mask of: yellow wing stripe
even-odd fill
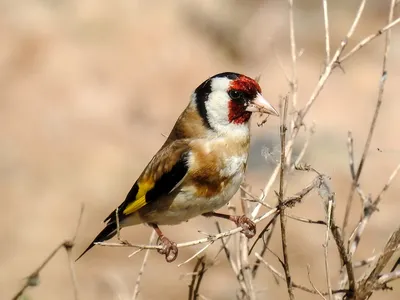
[[[126,207],[123,212],[124,215],[128,215],[133,213],[135,212],[147,204],[145,196],[147,192],[153,188],[154,186],[154,182],[152,181],[144,181],[146,182],[138,183],[138,191],[136,195],[135,200]]]
[[[146,200],[144,195],[142,198],[136,200],[128,205],[123,212],[123,214],[127,215],[131,214],[135,212],[141,208],[146,205]]]
[[[137,200],[145,196],[147,192],[153,188],[155,184],[152,180],[147,180],[149,181],[146,181],[138,183],[138,191],[136,197],[135,196],[136,200]]]

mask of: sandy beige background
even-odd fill
[[[187,103],[191,92],[207,77],[223,71],[237,71],[252,76],[262,73],[261,84],[265,96],[276,106],[280,95],[288,93],[288,85],[278,61],[279,57],[287,73],[291,71],[287,1],[198,0],[194,1],[128,0],[103,1],[93,0],[1,0],[0,8],[0,299],[9,299],[21,285],[24,277],[35,268],[56,245],[73,234],[82,202],[85,208],[74,254],[78,255],[102,227],[103,218],[122,201],[136,178],[161,144],[176,119]],[[330,175],[337,197],[337,213],[341,220],[350,182],[346,144],[348,129],[354,132],[356,158],[360,156],[376,101],[382,61],[383,41],[382,36],[344,64],[345,72],[335,71],[307,118],[307,122],[316,121],[316,131],[305,159],[317,169]],[[400,160],[399,124],[400,30],[397,26],[394,31],[388,66],[388,77],[382,109],[361,182],[365,191],[376,195]],[[81,299],[130,299],[143,254],[127,259],[132,250],[96,247],[76,264]],[[296,1],[295,16],[298,49],[304,49],[298,64],[300,104],[307,101],[323,67],[324,51],[322,1]],[[321,289],[325,289],[323,270],[323,228],[289,221],[289,252],[295,281],[308,285],[306,265],[310,263],[313,280]],[[142,284],[141,299],[186,299],[188,278],[182,275],[192,270],[193,263],[178,268],[177,263],[167,264],[161,256],[151,253]],[[399,223],[400,179],[396,179],[368,227],[355,259],[369,257],[382,248],[390,233]],[[256,194],[263,187],[274,165],[274,155],[266,160],[261,154],[264,147],[272,149],[279,144],[278,120],[271,120],[262,128],[254,127],[253,145],[248,177]],[[60,252],[42,273],[40,286],[27,292],[27,299],[72,299],[73,293],[65,254]],[[234,299],[238,286],[224,256],[220,256],[217,264],[205,276],[200,292],[209,299]],[[329,1],[332,47],[336,47],[347,30],[354,16],[359,1]],[[349,46],[384,26],[387,16],[389,1],[371,0]],[[202,237],[197,231],[215,232],[214,222],[198,217],[184,225],[163,228],[169,236],[179,242]],[[278,286],[267,270],[262,268],[255,285],[260,299],[287,299],[284,283]],[[293,210],[296,214],[317,219],[324,216],[319,198],[314,194]],[[148,227],[138,226],[123,231],[123,237],[135,243],[146,243],[151,231]],[[311,174],[295,173],[290,177],[288,194],[293,193],[312,180]],[[393,292],[377,292],[373,299],[399,299],[399,282]],[[178,263],[190,257],[198,247],[180,251]],[[278,231],[270,246],[280,254],[280,241]],[[359,218],[359,202],[355,201],[351,224]],[[330,247],[332,266],[337,263],[336,248]],[[295,292],[299,299],[318,299],[302,292]],[[208,252],[211,258],[221,246],[217,242]],[[279,267],[273,257],[267,255],[267,260]],[[272,192],[267,200],[275,201]]]

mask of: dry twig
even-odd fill
[[[190,247],[196,245],[213,242],[219,239],[221,239],[229,236],[234,235],[242,231],[244,229],[241,227],[237,227],[230,230],[214,235],[209,235],[205,238],[187,242],[177,244],[177,247],[180,248]],[[95,244],[97,245],[111,247],[128,247],[142,249],[142,250],[146,249],[150,249],[154,250],[161,249],[162,246],[158,245],[148,245],[132,244],[128,242],[122,242],[124,243],[119,242],[115,243],[111,242],[99,242]],[[279,210],[279,205],[254,220],[256,224],[267,218],[276,214]],[[294,199],[289,199],[285,201],[285,205],[293,204],[298,198]]]
[[[311,279],[310,270],[310,265],[307,265],[307,272],[310,285],[311,285],[316,292],[322,299],[326,300],[326,299],[323,295],[316,287],[313,283]],[[332,292],[330,289],[328,292],[330,297],[331,297]]]
[[[12,298],[12,300],[17,300],[21,297],[28,287],[34,287],[39,285],[39,281],[40,273],[47,265],[52,259],[61,249],[65,249],[68,257],[69,264],[68,264],[71,276],[72,284],[73,284],[74,298],[76,300],[78,300],[78,286],[74,269],[73,264],[73,259],[71,253],[71,251],[74,246],[75,241],[79,230],[84,210],[84,206],[82,204],[81,208],[76,228],[75,232],[72,239],[63,242],[58,245],[32,273],[27,276],[24,285],[17,292]]]
[[[329,26],[328,11],[328,7],[327,0],[323,0],[323,6],[324,18],[325,36],[325,44],[326,56],[326,60],[325,64],[328,65],[330,60],[330,41]]]
[[[304,119],[325,85],[334,68],[338,65],[339,59],[347,45],[349,40],[352,36],[358,24],[362,14],[365,6],[366,0],[362,0],[356,14],[356,16],[350,28],[345,37],[341,42],[335,53],[329,63],[320,77],[318,82],[311,95],[308,101],[303,109],[299,111],[293,124],[293,129],[290,136],[285,148],[285,154],[289,162],[291,158],[291,153],[293,146],[295,140],[303,123]],[[280,169],[280,162],[276,167],[271,176],[269,180],[263,190],[262,194],[260,198],[262,203],[264,201],[277,177]],[[251,214],[253,219],[257,216],[260,209],[262,205],[258,204]]]
[[[375,264],[374,268],[368,273],[370,274],[365,275],[363,280],[359,283],[359,287],[357,292],[357,296],[361,299],[367,299],[370,297],[374,290],[378,289],[385,288],[385,284],[389,281],[394,280],[398,278],[397,271],[391,272],[394,274],[381,275],[382,271],[386,266],[399,246],[400,244],[400,226],[397,230],[392,233],[389,239],[384,248],[383,253],[379,257]]]
[[[282,205],[284,202],[284,196],[285,172],[286,160],[285,151],[286,133],[287,129],[286,124],[288,105],[288,100],[286,96],[284,99],[283,108],[282,121],[280,129],[281,147],[280,175],[279,196],[279,204]],[[292,300],[294,299],[294,296],[290,271],[289,260],[287,250],[286,227],[285,207],[281,206],[280,213],[281,234],[283,255],[284,261],[284,268],[289,297]]]
[[[285,281],[286,280],[284,275],[282,274],[272,266],[266,261],[257,253],[255,253],[255,255],[274,275],[281,279]],[[293,282],[293,287],[313,294],[319,294],[313,289],[311,289],[297,283]],[[347,292],[347,290],[336,290],[332,292],[335,294],[342,294]],[[322,293],[322,295],[326,295],[328,293]]]
[[[328,289],[329,299],[332,300],[333,298],[331,283],[330,271],[328,259],[329,236],[329,235],[331,228],[332,211],[335,204],[334,201],[334,197],[328,197],[326,205],[326,227],[327,227],[325,235],[324,251],[325,269],[327,285]]]
[[[379,89],[377,102],[375,110],[366,141],[364,148],[357,170],[356,175],[352,183],[350,191],[347,200],[345,212],[342,229],[344,237],[350,213],[353,199],[354,192],[357,188],[359,179],[367,156],[378,117],[383,100],[383,96],[385,85],[387,78],[387,60],[390,47],[390,43],[391,31],[387,29],[384,54],[382,66],[382,71],[380,79]],[[392,23],[393,17],[395,3],[395,0],[392,0],[388,19],[388,24]]]
[[[331,204],[330,224],[330,228],[337,247],[342,262],[345,267],[347,274],[347,278],[342,283],[339,289],[343,289],[344,285],[348,278],[349,285],[349,289],[347,295],[350,299],[354,296],[356,289],[356,282],[353,268],[351,258],[347,253],[342,235],[335,221],[334,208]],[[334,194],[331,190],[325,175],[320,176],[319,194],[324,201],[327,207],[329,207],[329,202],[335,203]]]
[[[230,263],[232,269],[236,276],[236,278],[242,290],[242,291],[246,290],[246,286],[243,280],[242,281],[240,277],[241,275],[238,266],[234,260],[231,254],[231,252],[228,248],[226,243],[222,237],[221,241],[222,245],[222,248],[224,251],[229,263]],[[217,229],[220,234],[222,231],[220,227],[219,222],[216,222]]]
[[[239,254],[238,252],[239,257],[240,275],[241,273],[240,279],[244,281],[244,286],[247,288],[242,292],[246,294],[245,295],[246,299],[252,300],[256,300],[256,296],[255,291],[253,285],[253,280],[249,261],[249,257],[248,240],[243,233],[239,237]],[[241,189],[241,198],[242,210],[245,215],[248,216],[250,207],[249,202],[245,201],[246,193]]]
[[[188,300],[197,300],[199,297],[199,291],[202,280],[205,273],[207,269],[206,270],[205,257],[203,256],[199,258],[195,266],[193,271],[192,280],[189,286],[189,291]]]
[[[295,36],[294,16],[293,7],[293,0],[288,0],[289,8],[289,16],[290,38],[291,51],[292,65],[292,77],[290,81],[292,105],[293,109],[296,109],[297,103],[298,78],[297,77],[297,50]]]
[[[135,283],[134,291],[133,295],[132,300],[136,300],[138,298],[140,291],[140,285],[142,276],[144,272],[144,269],[146,265],[148,258],[150,250],[148,248],[145,252],[145,253],[141,267],[139,271],[138,276]],[[153,230],[150,236],[149,241],[149,245],[150,243],[151,245],[155,238],[155,231]]]

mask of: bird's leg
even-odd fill
[[[119,212],[118,207],[115,211],[116,220],[117,234],[117,240],[122,244],[126,245],[130,245],[130,243],[126,240],[121,239],[120,232],[121,228],[119,220]]]
[[[227,219],[234,222],[238,227],[242,227],[242,231],[245,235],[248,238],[252,238],[256,233],[256,228],[255,223],[246,216],[244,215],[240,216],[230,215],[213,212],[207,212],[209,213],[204,213],[203,216],[210,217],[212,216]]]
[[[160,229],[157,224],[150,224],[151,225],[157,234],[159,238],[157,243],[158,245],[162,245],[162,249],[157,249],[158,253],[165,255],[165,258],[167,262],[172,262],[177,258],[178,252],[177,244],[176,243],[171,241],[166,237],[164,235]]]

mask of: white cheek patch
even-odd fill
[[[230,88],[231,80],[222,77],[212,79],[211,86],[211,91],[205,104],[207,112],[207,118],[211,128],[219,134],[227,134],[241,136],[245,136],[249,134],[249,129],[248,124],[232,124],[229,120],[229,103],[231,100],[227,92]]]
[[[211,83],[211,92],[208,99],[206,103],[207,114],[209,122],[212,128],[218,130],[219,127],[229,124],[228,116],[229,112],[229,107],[228,107],[230,99],[229,95],[227,94],[231,81],[231,80],[222,77],[220,78],[214,78]]]
[[[221,78],[214,78],[211,83],[211,87],[212,91],[226,91],[229,89],[231,81],[230,79],[223,77],[219,77]]]
[[[207,113],[208,120],[212,128],[216,129],[220,126],[227,125],[229,122],[228,116],[229,114],[229,107],[228,107],[230,99],[228,95],[225,91],[214,91],[209,94],[209,98],[205,104],[206,105]]]

